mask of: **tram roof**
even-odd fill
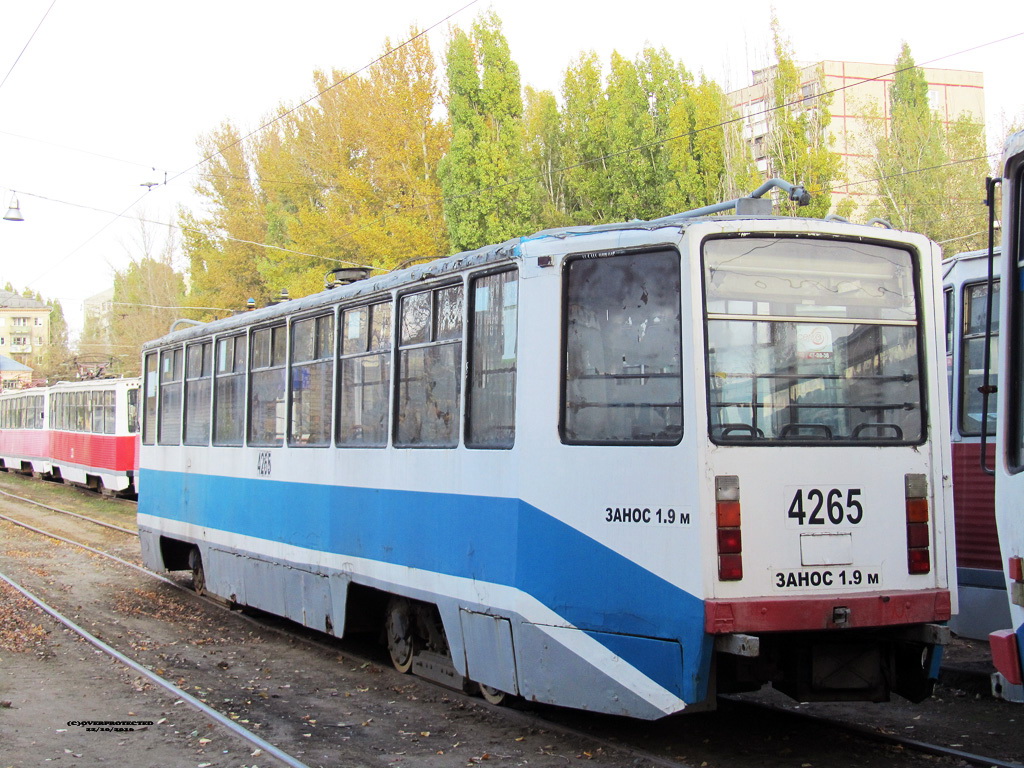
[[[143,345],[144,350],[216,334],[226,334],[239,329],[271,322],[279,318],[314,311],[319,308],[385,293],[400,287],[411,287],[468,269],[511,263],[522,256],[522,247],[532,242],[553,239],[559,240],[618,231],[652,231],[660,229],[675,229],[681,232],[691,225],[713,221],[746,221],[757,220],[812,221],[821,225],[822,220],[814,218],[767,215],[738,215],[722,213],[689,218],[683,214],[652,220],[637,220],[606,224],[552,228],[477,249],[439,258],[406,268],[367,278],[299,298],[282,301],[276,304],[253,310],[241,309],[233,316],[176,330]]]

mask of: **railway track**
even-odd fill
[[[582,744],[579,754],[585,757],[617,755],[616,761],[627,757],[634,766],[646,764],[677,768],[708,763],[707,754],[701,754],[697,760],[689,756],[690,747],[679,748],[673,745],[673,733],[689,731],[696,718],[705,718],[700,727],[706,727],[709,716],[689,715],[649,724],[525,704],[497,709],[459,692],[445,690],[434,694],[460,707],[486,710],[517,728],[532,732],[540,731],[563,741]],[[948,759],[952,765],[966,764],[999,768],[1022,768],[1020,763],[973,753],[962,748],[908,738],[867,727],[744,701],[730,700],[723,702],[724,717],[740,722],[754,722],[769,717],[777,721],[776,730],[798,732],[831,731],[836,740],[845,742],[847,751],[851,743],[876,744],[891,755],[928,755],[932,765],[935,757]],[[327,656],[343,653],[346,661],[364,669],[384,666],[383,656],[347,644],[342,651],[340,642],[274,617],[257,613],[232,611],[231,615],[262,631],[271,630],[287,642],[313,648]],[[49,536],[84,549],[181,591],[188,592],[190,601],[197,600],[222,612],[226,607],[219,602],[197,596],[188,588],[187,580],[179,581],[151,573],[140,566],[103,550],[6,515],[0,515],[0,519],[42,536]],[[118,535],[133,536],[135,531],[71,512],[77,525],[100,525]],[[374,674],[387,676],[397,682],[390,687],[399,691],[415,680],[415,686],[431,686],[423,681],[398,675],[390,670],[379,669]],[[68,511],[0,490],[3,496],[42,507],[48,514],[62,514]]]

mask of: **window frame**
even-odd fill
[[[396,353],[398,333],[396,306],[400,305],[401,297],[389,294],[368,300],[338,307],[335,361],[335,393],[334,398],[335,420],[333,438],[337,447],[359,449],[383,449],[392,444],[396,419],[397,397],[396,379],[397,357]],[[343,399],[348,390],[344,386],[344,364],[348,361],[360,361],[375,356],[382,359],[382,370],[387,372],[387,381],[384,388],[383,399],[386,415],[382,441],[371,442],[358,442],[342,439],[341,431],[345,425],[342,420],[344,414]],[[367,310],[365,349],[357,352],[345,353],[345,323],[346,313],[360,310]],[[385,336],[386,346],[379,348],[372,347],[375,310],[383,305],[388,307]]]
[[[391,445],[396,448],[453,450],[461,447],[464,402],[466,338],[466,313],[467,307],[465,275],[460,275],[455,279],[409,289],[397,294],[394,300],[397,311],[393,316],[393,349],[392,400],[390,434]],[[440,348],[459,344],[454,381],[456,399],[451,441],[442,443],[409,442],[400,439],[403,412],[401,401],[402,397],[403,351]],[[404,344],[402,331],[404,302],[411,297],[426,294],[430,297],[426,340]],[[460,332],[458,338],[438,338],[438,325],[437,298],[442,291],[458,288],[462,292],[460,312]]]
[[[509,450],[514,449],[517,429],[517,411],[519,348],[520,289],[521,279],[518,265],[512,264],[473,273],[468,275],[466,295],[464,299],[466,306],[466,322],[464,330],[465,360],[463,443],[468,450]],[[486,443],[472,438],[475,387],[474,382],[475,365],[476,361],[475,348],[477,326],[476,321],[477,281],[508,274],[514,274],[514,279],[508,282],[516,285],[517,294],[515,323],[516,345],[516,355],[513,369],[512,406],[512,427],[511,440],[507,443]]]
[[[248,419],[248,404],[249,328],[239,330],[214,337],[212,370],[213,376],[213,390],[211,394],[211,427],[210,444],[215,447],[244,447],[246,438]],[[219,385],[220,380],[240,381],[242,389],[241,398],[241,424],[236,437],[232,436],[225,438],[218,434],[218,420],[220,404]],[[219,344],[231,340],[230,371],[218,372]],[[238,339],[244,340],[245,347],[242,353],[242,361],[238,360]]]
[[[329,448],[333,445],[335,410],[335,391],[337,375],[336,356],[335,352],[337,344],[335,337],[338,328],[337,307],[331,307],[326,310],[289,318],[287,328],[286,427],[285,441],[289,448]],[[319,366],[325,364],[329,365],[330,391],[327,396],[327,411],[326,440],[315,442],[305,442],[297,441],[294,434],[295,420],[295,383],[294,372],[297,367]],[[330,324],[331,335],[321,356],[301,361],[295,361],[295,329],[300,323],[309,322],[313,323],[313,355],[318,354],[319,338],[319,323],[326,319]]]
[[[686,385],[683,375],[684,324],[682,320],[682,297],[684,274],[681,254],[676,244],[658,243],[638,247],[571,254],[563,260],[562,273],[560,322],[560,381],[558,427],[560,442],[564,445],[580,446],[670,448],[681,444],[686,431],[685,417]],[[679,387],[680,433],[674,439],[662,441],[581,440],[567,436],[567,416],[569,404],[569,330],[570,272],[573,264],[583,261],[595,261],[625,257],[669,253],[674,256],[680,288],[678,299],[679,332],[677,354],[680,362]]]
[[[921,446],[929,440],[933,427],[929,396],[932,390],[932,376],[948,375],[938,370],[929,370],[928,361],[929,354],[925,328],[930,319],[924,314],[925,299],[933,294],[922,283],[922,261],[929,256],[911,244],[865,238],[833,236],[813,240],[799,234],[765,232],[750,236],[762,240],[842,243],[848,246],[868,246],[891,249],[905,253],[909,257],[910,279],[914,292],[914,322],[910,324],[900,323],[892,319],[870,323],[882,328],[913,327],[916,350],[916,372],[918,384],[921,425],[920,434],[913,440],[890,441],[862,439],[786,439],[731,438],[727,440],[710,432],[714,423],[707,371],[711,369],[709,343],[710,338],[705,252],[708,242],[738,238],[733,234],[717,234],[706,237],[700,244],[699,280],[703,322],[702,339],[705,376],[702,384],[710,442],[715,445],[730,446],[782,447],[797,446],[824,446],[846,448],[853,446]],[[781,321],[773,315],[764,315],[753,322],[775,323]]]
[[[290,335],[288,318],[278,318],[271,322],[249,328],[247,356],[247,383],[245,445],[263,448],[281,447],[286,445],[289,426],[288,421],[288,407]],[[273,438],[265,438],[271,432],[264,430],[258,437],[254,433],[254,417],[253,398],[257,391],[256,381],[257,377],[264,378],[261,374],[267,374],[266,378],[272,381],[271,376],[279,371],[283,379],[280,388],[280,399],[275,398],[274,407],[284,403],[284,423],[280,430],[275,430]],[[259,351],[255,342],[256,335],[265,332],[269,333],[268,357],[269,363],[256,368],[255,359]],[[275,334],[279,331],[283,333],[284,339],[283,359],[277,363],[275,355]]]
[[[159,350],[158,379],[158,422],[156,438],[157,445],[170,446],[182,445],[183,418],[184,356],[184,344],[165,347]],[[177,434],[173,436],[165,435],[165,416],[170,417],[164,411],[164,396],[165,388],[169,388],[176,384],[178,388],[178,397]],[[171,378],[168,382],[163,380],[163,364],[165,357],[168,353],[171,357]],[[180,378],[173,378],[178,365],[180,359]],[[84,425],[83,431],[92,432],[91,422]],[[83,405],[88,411],[88,393],[79,393],[85,396],[86,401]],[[175,426],[168,423],[166,426]]]
[[[213,390],[214,352],[215,346],[212,336],[194,340],[185,344],[184,363],[183,398],[183,445],[202,446],[209,445],[212,438],[213,426]],[[207,382],[208,388],[205,399],[206,422],[205,431],[205,438],[190,434],[190,428],[193,423],[193,415],[197,409],[190,407],[190,395],[197,382]],[[198,347],[200,370],[197,376],[191,375],[191,351]]]
[[[979,342],[986,343],[984,326],[980,331],[968,334],[970,290],[977,287],[996,288],[999,302],[1004,301],[1000,285],[1001,278],[994,274],[992,286],[988,284],[987,278],[967,281],[960,286],[959,306],[960,322],[956,330],[958,364],[955,372],[957,393],[956,399],[956,430],[963,437],[981,437],[982,431],[980,421],[977,428],[969,428],[965,420],[968,400],[968,380],[967,375],[969,363],[967,351],[970,342]],[[999,363],[998,350],[994,350],[989,363],[996,369],[990,372],[991,383],[998,383]],[[987,343],[991,344],[993,339],[998,339],[1002,330],[999,326],[999,306],[993,306],[993,324],[997,329]],[[989,411],[994,417],[998,416],[998,402],[996,397],[989,396]],[[995,423],[986,432],[988,439],[995,440]],[[988,301],[983,297],[982,302]]]

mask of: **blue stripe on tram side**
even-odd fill
[[[704,637],[704,602],[531,505],[516,499],[333,486],[175,473],[144,469],[140,479],[147,491],[139,502],[141,513],[329,553],[346,555],[511,587],[527,593],[673,693],[690,702],[703,697],[709,671],[710,639]],[[684,680],[678,680],[678,665],[667,664],[663,653],[645,653],[646,643],[616,641],[615,634],[678,640],[682,643]]]

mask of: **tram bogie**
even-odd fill
[[[942,359],[936,246],[918,235],[802,218],[680,218],[550,231],[170,334],[146,345],[139,527],[147,567],[186,570],[183,552],[198,552],[208,592],[337,635],[376,626],[397,668],[503,701],[507,696],[647,719],[714,707],[716,692],[772,685],[801,698],[882,700],[895,693],[917,700],[930,691],[955,598],[950,592],[952,532],[945,379],[935,373]]]

